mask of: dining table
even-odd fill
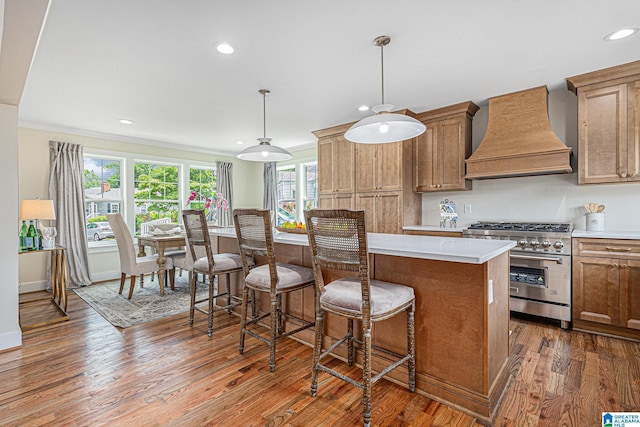
[[[137,238],[139,249],[138,257],[146,256],[145,249],[146,246],[154,248],[157,254],[158,272],[157,270],[160,291],[160,295],[164,296],[164,284],[166,272],[165,267],[166,262],[165,251],[166,249],[175,248],[180,248],[186,246],[184,233],[173,233],[171,234],[162,234],[154,235],[150,234],[144,235],[136,235]]]

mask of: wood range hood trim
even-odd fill
[[[489,121],[485,136],[476,150],[466,161],[466,179],[477,179],[565,173],[571,173],[570,157],[572,149],[564,144],[557,136],[551,126],[548,115],[548,91],[546,86],[538,87],[495,97],[489,99]]]

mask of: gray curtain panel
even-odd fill
[[[49,141],[50,162],[49,195],[54,203],[56,217],[57,243],[66,248],[69,271],[69,282],[71,286],[86,286],[91,284],[88,266],[88,256],[86,232],[86,222],[84,204],[83,171],[83,149],[82,145],[53,141]]]
[[[221,193],[228,201],[228,210],[226,211],[219,209],[218,212],[218,223],[222,226],[231,226],[233,223],[232,217],[233,205],[233,181],[232,176],[233,164],[229,162],[223,162],[220,161],[216,162],[217,184],[217,191]]]
[[[268,162],[264,164],[263,179],[264,183],[263,200],[263,209],[267,209],[272,212],[271,217],[272,223],[277,216],[277,177],[276,162]]]

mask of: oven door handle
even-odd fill
[[[513,259],[529,260],[542,261],[554,261],[558,264],[562,264],[564,263],[564,259],[560,257],[546,257],[530,256],[524,255],[512,254],[509,256]]]

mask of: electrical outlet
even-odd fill
[[[471,214],[471,204],[464,204],[464,213],[467,214]]]

